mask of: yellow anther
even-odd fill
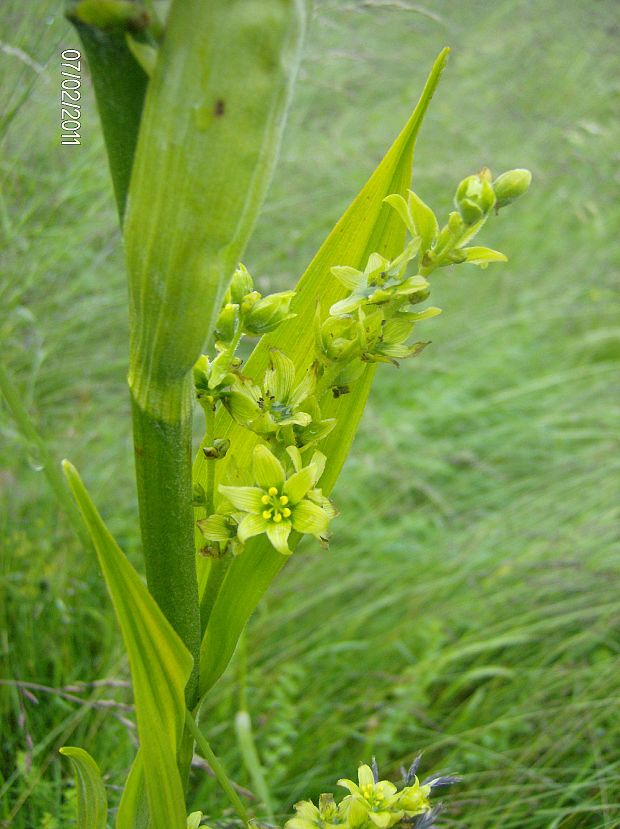
[[[271,517],[272,511],[270,510],[266,510],[262,512],[262,517],[265,519],[267,519]]]
[[[273,521],[276,523],[278,523],[282,521],[282,515],[279,513],[275,513],[273,517]]]
[[[285,505],[288,504],[289,500],[289,499],[286,495],[282,495],[281,497],[280,495],[279,501],[281,505]]]
[[[282,513],[284,517],[285,518],[286,518],[290,517],[291,513],[291,510],[287,507],[283,509]]]
[[[268,494],[271,496],[273,496],[277,495],[278,491],[276,487],[270,487],[268,490]]]
[[[261,498],[261,502],[264,504],[268,504],[270,501],[270,497],[267,495],[263,495]]]

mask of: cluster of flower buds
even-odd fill
[[[223,352],[243,334],[250,336],[261,336],[274,330],[283,322],[295,316],[289,311],[295,291],[286,291],[263,296],[254,289],[253,279],[245,267],[241,263],[234,274],[215,328],[216,347]]]
[[[459,778],[449,776],[434,776],[420,783],[416,775],[419,756],[404,776],[400,789],[390,781],[380,780],[376,765],[361,765],[358,770],[358,783],[348,779],[340,779],[337,783],[350,793],[337,804],[332,794],[321,794],[318,807],[311,801],[303,801],[295,805],[296,815],[286,822],[284,829],[333,829],[340,826],[350,829],[389,829],[394,826],[405,825],[414,829],[430,829],[440,811],[440,807],[432,807],[430,800],[433,789],[458,782]]]
[[[193,373],[197,399],[205,410],[215,408],[219,402],[227,402],[233,387],[243,385],[240,373],[241,361],[236,355],[236,351],[243,336],[258,336],[273,331],[285,321],[295,317],[289,310],[295,291],[287,291],[264,296],[254,289],[253,278],[241,263],[234,274],[215,327],[215,344],[217,355],[213,360],[203,354],[195,364]]]

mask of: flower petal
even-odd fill
[[[335,316],[348,314],[356,309],[366,303],[367,299],[366,295],[352,294],[352,295],[334,304],[330,308],[330,315]]]
[[[215,514],[196,522],[203,536],[208,540],[226,542],[234,535],[233,525],[229,516]]]
[[[394,826],[395,823],[399,823],[402,820],[404,812],[375,812],[369,811],[368,816],[372,822],[381,829],[386,829],[390,826]]]
[[[266,532],[269,523],[260,515],[247,513],[239,525],[237,533],[239,540],[243,542],[249,538],[260,534]]]
[[[316,805],[311,801],[300,801],[293,805],[298,817],[304,818],[309,821],[313,821],[320,818],[320,812]]]
[[[404,280],[398,287],[395,292],[397,296],[411,294],[426,290],[429,285],[428,281],[420,275],[415,275]]]
[[[264,383],[265,391],[274,396],[276,401],[283,403],[287,403],[292,390],[295,377],[295,365],[283,352],[273,347],[270,351],[270,365],[265,374],[265,379]]]
[[[351,780],[342,778],[337,781],[337,785],[345,788],[349,790],[349,792],[353,795],[359,794],[359,789],[358,785]]]
[[[393,821],[392,820],[393,816],[387,811],[377,812],[369,811],[368,816],[372,822],[380,829],[387,829],[392,823],[396,823],[400,817]],[[400,816],[402,818],[402,812]]]
[[[322,535],[327,531],[329,520],[327,513],[316,504],[308,500],[302,500],[292,509],[292,523],[295,530],[302,533],[307,533],[315,535]]]
[[[262,496],[265,494],[263,490],[257,487],[243,486],[236,487],[232,486],[219,485],[218,490],[226,499],[232,503],[235,508],[247,513],[260,513],[264,507],[261,500]]]
[[[289,398],[289,405],[293,408],[299,407],[314,391],[316,384],[316,377],[313,371],[308,371],[297,386],[293,390]]]
[[[283,485],[285,476],[282,466],[278,460],[266,446],[259,444],[254,448],[253,457],[253,472],[255,482],[261,487],[268,488],[274,486],[279,488]]]
[[[234,420],[244,426],[262,413],[258,404],[258,400],[260,396],[260,390],[253,386],[246,384],[238,383],[228,395],[224,399],[224,403]]]
[[[376,784],[375,789],[376,792],[380,792],[382,797],[387,800],[391,797],[397,792],[397,788],[392,782],[383,780]]]
[[[315,451],[312,457],[309,465],[314,469],[315,478],[312,486],[314,487],[322,475],[324,471],[326,463],[326,456],[319,451]]]
[[[278,552],[284,555],[291,555],[292,551],[289,549],[287,541],[291,530],[291,525],[290,521],[283,521],[278,524],[271,522],[267,523],[266,533],[271,543]]]
[[[285,825],[285,829],[316,829],[316,823],[311,820],[299,817],[293,817],[287,821]]]
[[[365,286],[366,280],[364,273],[348,266],[335,266],[331,268],[331,272],[348,290],[355,290],[356,288]]]
[[[363,764],[358,769],[358,776],[359,786],[362,787],[368,785],[370,785],[374,787],[375,783],[374,775],[370,766]]]
[[[278,422],[278,426],[297,425],[304,427],[308,426],[312,421],[311,415],[305,412],[295,412],[289,416],[281,418]]]
[[[313,489],[308,492],[306,498],[318,505],[326,514],[329,520],[331,520],[339,515],[339,512],[332,502],[326,497],[322,493],[321,489]]]
[[[299,450],[296,446],[290,445],[292,446],[287,447],[286,451],[291,459],[294,468],[296,472],[300,471],[303,465],[301,454]]]
[[[367,276],[378,272],[387,271],[390,266],[390,261],[377,252],[374,252],[370,254],[365,270]]]
[[[290,476],[284,485],[283,491],[288,497],[292,504],[297,504],[307,493],[313,486],[315,478],[315,471],[313,466],[307,466]]]

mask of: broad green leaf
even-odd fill
[[[488,248],[480,246],[474,246],[467,248],[463,248],[462,251],[466,256],[466,262],[473,264],[485,266],[493,262],[504,262],[508,261],[506,256],[501,252]]]
[[[324,313],[346,294],[346,289],[330,270],[335,265],[363,269],[370,254],[376,252],[391,258],[403,248],[405,228],[395,211],[383,201],[392,193],[405,194],[410,184],[414,146],[422,121],[447,59],[447,48],[437,58],[415,111],[379,166],[329,235],[298,284],[296,297],[291,310],[298,316],[273,333],[262,338],[243,371],[254,378],[262,377],[268,365],[270,347],[277,347],[294,361],[299,378],[307,369],[314,355],[314,318],[319,300]],[[249,541],[243,553],[232,562],[213,607],[201,647],[200,688],[202,694],[219,678],[229,661],[241,632],[264,592],[285,563],[285,558],[275,551],[262,535]],[[322,403],[323,417],[338,417],[338,424],[320,446],[328,461],[320,486],[326,494],[332,489],[347,456],[361,417],[374,375],[374,368],[369,366],[348,395]],[[235,424],[223,410],[216,421],[216,436],[230,438],[233,449],[226,460],[217,463],[217,471],[222,478],[233,474],[230,458],[234,456],[238,465],[249,460],[257,437]],[[204,486],[206,482],[207,463],[199,450],[194,469],[195,479]],[[209,563],[201,559],[200,581],[204,587]]]
[[[77,791],[77,820],[76,829],[106,829],[107,812],[108,808],[106,792],[98,765],[86,751],[78,747],[66,746],[59,749],[60,753],[70,759],[74,767]]]
[[[74,467],[65,460],[63,465],[68,482],[93,542],[123,637],[131,669],[138,730],[152,829],[185,829],[186,815],[183,787],[177,766],[177,752],[181,738],[185,716],[184,689],[192,669],[192,657],[168,622],[137,573],[123,554],[103,522]],[[116,822],[118,829],[135,829],[134,824]]]
[[[133,167],[124,230],[127,264],[129,273],[131,334],[129,384],[137,404],[166,420],[167,402],[171,387],[180,385],[198,358],[215,321],[225,291],[255,223],[275,163],[294,77],[297,69],[306,16],[304,0],[175,0],[168,15],[165,34],[147,91]]]

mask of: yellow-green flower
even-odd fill
[[[275,348],[270,351],[270,364],[265,374],[262,389],[250,379],[238,376],[234,378],[224,402],[232,417],[240,424],[260,435],[270,434],[287,425],[308,426],[312,421],[312,415],[300,408],[314,390],[315,378],[309,371],[296,386],[295,381],[295,364],[282,352]]]
[[[281,463],[265,445],[259,445],[254,448],[252,467],[255,486],[219,486],[219,491],[232,506],[229,511],[237,522],[237,537],[242,543],[254,536],[265,533],[276,550],[282,554],[289,555],[288,539],[292,530],[305,534],[311,534],[322,541],[326,539],[329,522],[336,514],[334,507],[316,486],[325,466],[326,456],[316,451],[307,467],[303,467],[299,450],[294,447],[288,447],[287,452],[295,471],[287,477]],[[205,523],[201,528],[204,533],[211,528]]]
[[[330,315],[335,316],[349,314],[366,304],[382,304],[394,299],[412,303],[415,294],[425,294],[428,289],[428,283],[422,275],[406,276],[407,265],[416,255],[421,240],[417,239],[409,243],[401,255],[391,262],[376,252],[371,254],[364,271],[345,266],[334,266],[331,270],[341,283],[353,292],[348,297],[331,306]]]
[[[376,781],[371,768],[367,765],[361,765],[358,770],[358,784],[348,779],[339,779],[337,784],[349,790],[350,796],[343,801],[350,808],[358,808],[361,804],[365,809],[368,817],[373,824],[381,829],[387,829],[402,820],[405,811],[399,806],[395,797],[397,793],[397,787],[389,781]]]
[[[431,807],[429,798],[431,793],[431,784],[421,785],[415,776],[414,781],[411,785],[405,787],[397,794],[396,801],[397,807],[403,811],[404,815],[408,818],[428,812]]]
[[[334,802],[333,794],[321,794],[318,807],[311,801],[302,801],[294,805],[296,815],[286,822],[284,829],[330,829],[341,826],[347,822],[343,809]]]

